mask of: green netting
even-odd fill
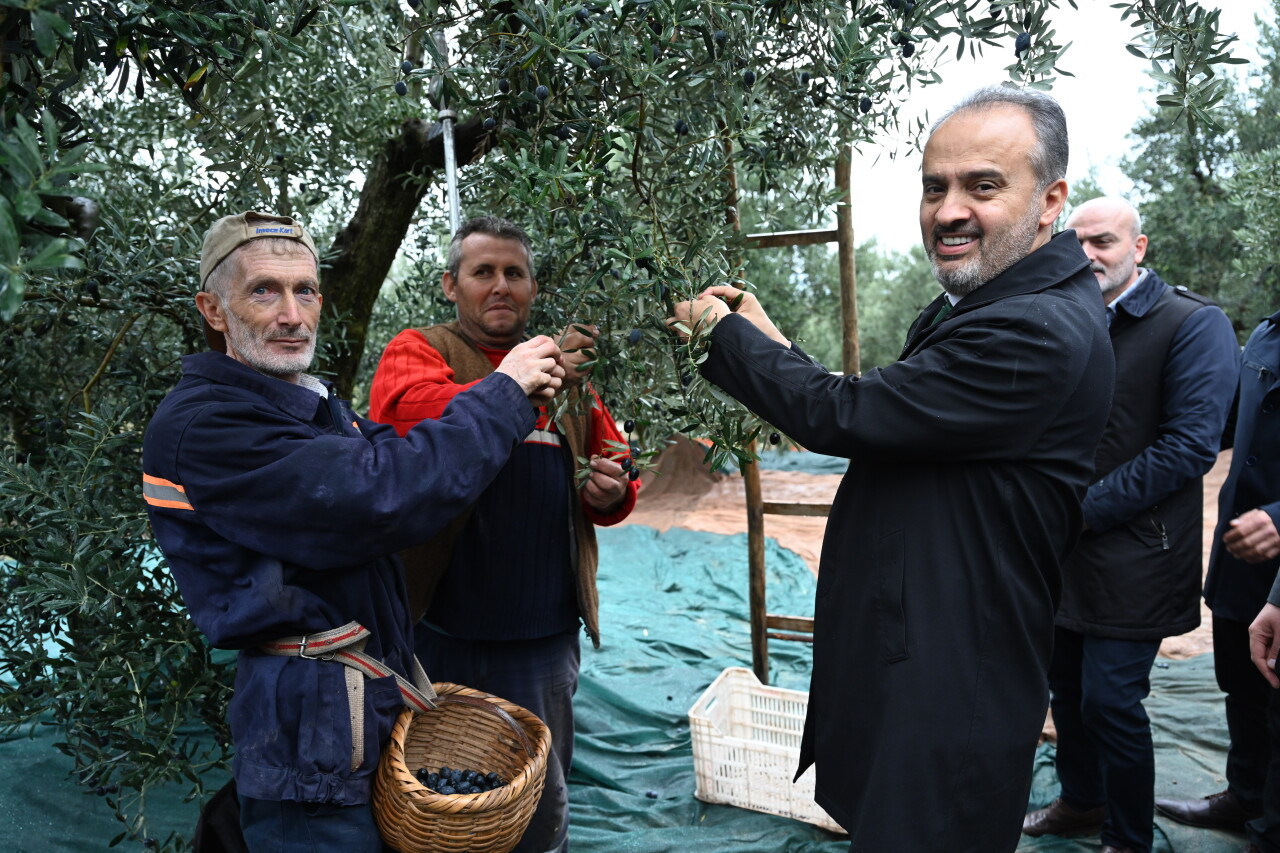
[[[726,536],[675,529],[661,534],[643,526],[600,530],[603,650],[584,649],[574,770],[570,780],[572,812],[571,845],[575,853],[687,853],[693,849],[717,853],[832,853],[849,849],[847,841],[808,824],[726,806],[704,804],[694,799],[694,772],[687,711],[724,667],[750,665],[745,535]],[[0,743],[0,826],[5,828],[0,851],[101,851],[122,828],[100,799],[67,777],[72,764],[53,747],[57,738],[48,730]],[[1148,702],[1157,744],[1157,795],[1196,797],[1222,789],[1226,736],[1221,697],[1214,682],[1211,655],[1185,661],[1161,662],[1153,672],[1153,694]],[[814,579],[801,558],[768,541],[768,605],[773,612],[812,614]],[[1184,827],[1158,818],[1155,853],[1235,853],[1244,845],[1240,836]],[[154,794],[148,805],[152,834],[163,839],[172,830],[190,836],[197,806],[182,802],[185,784]],[[798,689],[808,688],[808,646],[776,642],[772,643],[772,683]],[[1031,806],[1045,805],[1056,793],[1052,745],[1045,745],[1038,754]],[[1042,853],[1079,853],[1098,850],[1098,840],[1024,839],[1018,850]]]
[[[823,853],[848,850],[848,842],[817,828],[788,819],[696,801],[687,710],[726,666],[750,666],[751,654],[747,621],[746,537],[673,530],[660,534],[642,526],[600,530],[603,650],[584,653],[582,682],[577,700],[578,734],[571,785],[571,841],[575,851],[657,853],[703,850],[718,853]],[[1226,735],[1221,696],[1214,681],[1211,655],[1187,661],[1160,662],[1152,673],[1153,693],[1147,703],[1156,736],[1157,796],[1196,797],[1223,789]],[[811,614],[815,580],[801,558],[768,540],[768,609],[795,615]],[[1154,853],[1237,853],[1243,846],[1242,836],[1189,828],[1158,818]],[[771,645],[771,681],[779,686],[808,689],[808,646],[774,641]],[[1038,750],[1031,807],[1046,805],[1058,792],[1051,744]],[[1018,850],[1063,853],[1098,850],[1098,839],[1023,838]]]
[[[767,447],[758,450],[760,469],[767,470],[794,471],[813,474],[827,474],[842,475],[847,471],[849,463],[847,458],[830,456],[810,451],[798,451],[794,449],[779,449]],[[731,461],[727,467],[734,468]]]

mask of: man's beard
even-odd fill
[[[253,333],[247,324],[230,312],[227,317],[227,328],[226,335],[230,347],[252,368],[265,375],[277,378],[286,378],[305,372],[313,361],[316,342],[315,335],[301,326],[284,329],[275,329],[260,336]],[[270,351],[265,345],[266,341],[278,338],[305,338],[308,344],[304,350],[294,353],[278,353]]]
[[[936,227],[927,246],[927,251],[935,277],[944,290],[953,296],[961,298],[973,292],[1026,256],[1035,240],[1039,229],[1040,212],[1031,206],[1023,219],[1000,232],[986,232],[979,229],[950,231]],[[937,259],[936,243],[941,235],[955,235],[976,236],[981,240],[978,254],[960,266],[945,265]]]
[[[1104,296],[1124,287],[1133,275],[1136,268],[1136,261],[1134,257],[1134,253],[1130,253],[1126,258],[1110,270],[1098,263],[1091,264],[1091,269],[1095,274],[1100,272],[1104,275],[1099,281],[1100,290]]]

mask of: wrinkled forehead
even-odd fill
[[[264,238],[246,243],[238,247],[223,262],[232,261],[237,265],[238,278],[245,279],[264,272],[277,273],[287,269],[290,275],[304,275],[316,279],[318,275],[318,266],[315,258],[306,246],[295,240],[276,238]]]
[[[488,265],[503,267],[518,265],[528,274],[532,274],[532,258],[525,246],[517,239],[500,237],[483,233],[473,233],[464,238],[460,245],[460,265],[464,268],[469,266]]]

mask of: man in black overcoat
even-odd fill
[[[1280,314],[1279,310],[1257,325],[1242,351],[1231,467],[1219,495],[1218,519],[1204,592],[1205,603],[1211,609],[1215,675],[1224,697],[1226,725],[1230,739],[1225,769],[1226,790],[1193,800],[1157,799],[1155,808],[1168,817],[1189,825],[1248,832],[1250,853],[1280,853],[1280,692],[1274,664],[1280,631],[1280,517],[1280,357]]]
[[[1064,114],[1052,97],[1029,90],[993,86],[974,93],[935,124],[923,154],[920,224],[926,251],[944,291],[913,323],[900,361],[857,377],[832,374],[780,334],[751,295],[722,285],[676,307],[675,330],[709,346],[701,373],[810,450],[852,460],[831,509],[821,557],[815,615],[813,675],[799,770],[816,763],[816,799],[849,833],[856,853],[999,853],[1016,848],[1031,781],[1032,762],[1048,701],[1046,676],[1061,585],[1059,566],[1082,528],[1081,502],[1111,401],[1114,367],[1098,286],[1074,234],[1051,235],[1066,198],[1067,135]]]

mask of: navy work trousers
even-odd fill
[[[468,641],[435,630],[422,621],[415,628],[416,653],[431,681],[451,682],[492,694],[533,712],[550,728],[552,739],[543,794],[525,834],[512,853],[567,853],[569,818],[567,780],[572,761],[574,736],[573,697],[577,690],[580,661],[580,647],[577,629],[542,638],[508,641]]]
[[[1154,781],[1154,751],[1149,719],[1142,704],[1150,689],[1150,671],[1159,647],[1159,641],[1136,641],[1095,637],[1057,627],[1049,677],[1052,713],[1058,736],[1057,769],[1062,788],[1062,799],[1073,808],[1086,811],[1106,804],[1110,808],[1100,838],[1104,845],[1148,853],[1153,843]]]
[[[1248,624],[1215,616],[1212,623],[1215,673],[1219,687],[1225,695],[1226,718],[1230,740],[1226,771],[1229,789],[1244,808],[1252,812],[1263,812],[1262,818],[1251,822],[1248,828],[1251,841],[1266,853],[1280,853],[1280,690],[1270,688],[1249,657]]]
[[[370,804],[346,806],[336,804],[262,800],[239,796],[242,834],[248,850],[252,853],[394,853],[381,842]]]

